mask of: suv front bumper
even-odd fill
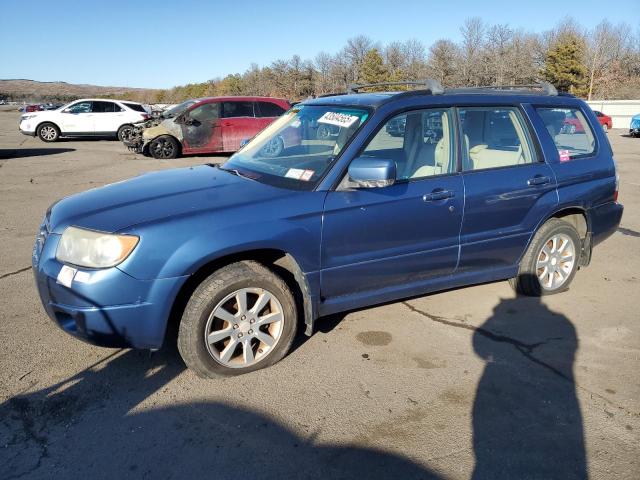
[[[42,232],[33,251],[32,265],[38,291],[44,308],[49,317],[66,332],[82,340],[99,346],[156,349],[161,347],[173,301],[188,276],[149,280],[137,280],[116,267],[98,270],[78,268],[78,272],[84,272],[82,282],[73,279],[70,288],[58,282],[57,277],[64,265],[54,258],[60,235],[49,234],[42,238]]]

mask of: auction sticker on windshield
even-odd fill
[[[319,123],[324,123],[346,128],[352,126],[356,121],[360,120],[360,116],[351,115],[343,113],[329,111],[323,114],[318,120]]]

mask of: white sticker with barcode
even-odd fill
[[[317,120],[320,123],[328,124],[337,126],[347,128],[354,124],[355,122],[359,120],[358,116],[351,115],[337,112],[333,112],[329,111]]]

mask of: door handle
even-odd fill
[[[429,193],[431,194],[426,194],[422,196],[423,201],[428,202],[447,199],[454,197],[454,192],[449,190],[439,190]]]
[[[550,182],[550,178],[547,176],[536,176],[532,178],[530,178],[526,183],[530,186],[537,186],[546,184]]]
[[[232,123],[230,122],[224,122],[223,121],[222,126],[232,126]]]

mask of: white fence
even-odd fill
[[[587,102],[593,110],[601,111],[603,113],[612,117],[612,124],[613,128],[629,129],[631,118],[635,115],[640,114],[640,100],[593,100],[588,102]]]

